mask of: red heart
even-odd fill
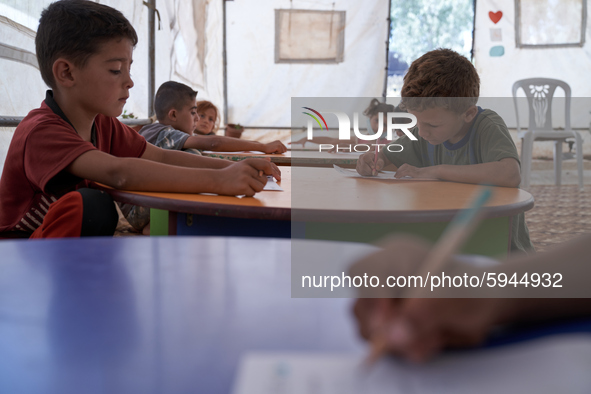
[[[494,14],[491,10],[489,13],[489,18],[496,24],[501,19],[503,15],[502,11],[498,11],[495,13]]]

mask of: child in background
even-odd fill
[[[438,49],[425,54],[413,62],[404,78],[404,83],[401,93],[401,107],[417,117],[417,127],[411,130],[417,140],[411,140],[406,134],[395,142],[404,148],[391,153],[386,149],[381,150],[376,161],[374,152],[363,154],[357,162],[357,170],[361,175],[372,176],[391,162],[397,168],[395,177],[432,178],[449,181],[510,187],[518,187],[520,183],[520,163],[516,147],[502,118],[492,110],[477,107],[480,81],[476,70],[468,59],[449,49]],[[512,218],[511,241],[511,250],[533,251],[523,213]]]
[[[265,144],[255,141],[250,141],[215,135],[201,135],[213,133],[213,128],[215,124],[210,122],[208,117],[202,123],[198,113],[196,99],[197,92],[185,84],[169,81],[161,85],[155,96],[154,105],[158,122],[143,127],[139,132],[149,143],[165,149],[185,150],[199,155],[201,150],[218,151],[260,151],[266,153],[283,153],[288,149],[279,141],[275,141]],[[204,124],[209,125],[209,132],[200,132],[200,135],[195,135],[196,126],[202,130]],[[211,114],[212,107],[205,113]]]
[[[219,129],[219,115],[217,107],[209,101],[203,100],[197,102],[197,112],[198,118],[195,125],[194,133],[201,135],[216,135],[217,130]]]
[[[139,132],[148,142],[163,149],[178,150],[201,155],[200,150],[223,151],[236,151],[253,150],[268,153],[282,153],[286,151],[286,147],[279,141],[263,144],[259,142],[214,135],[194,135],[196,123],[202,128],[203,123],[210,126],[208,130],[212,133],[214,124],[208,118],[206,122],[201,123],[198,114],[198,105],[196,101],[197,92],[185,84],[169,81],[162,84],[157,91],[154,102],[154,106],[158,122],[143,127]],[[149,208],[127,204],[121,204],[120,207],[123,214],[132,227],[146,235],[149,235],[149,228],[150,212]],[[215,106],[210,103],[210,107],[203,114],[210,115]]]
[[[280,176],[279,170],[268,161],[253,159],[236,163],[161,149],[149,144],[136,132],[116,119],[121,114],[133,84],[130,74],[133,50],[137,42],[137,35],[132,25],[119,11],[105,5],[85,0],[64,0],[51,3],[42,13],[35,39],[36,53],[42,78],[50,88],[40,108],[31,111],[17,127],[10,145],[0,183],[0,232],[21,233],[32,238],[67,237],[113,235],[118,217],[112,198],[106,193],[88,187],[90,182],[98,182],[122,190],[198,193],[214,193],[228,195],[253,195],[264,188],[268,175]],[[194,124],[191,115],[188,123]]]

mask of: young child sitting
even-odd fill
[[[362,155],[357,164],[357,171],[362,175],[371,176],[391,162],[397,168],[396,177],[433,178],[449,181],[510,187],[518,187],[521,179],[519,157],[514,143],[502,118],[492,110],[477,107],[480,80],[475,68],[466,58],[449,49],[438,49],[425,54],[413,62],[404,78],[404,83],[401,93],[401,107],[417,117],[417,126],[412,131],[417,140],[404,136],[395,142],[404,148],[399,152],[390,152],[386,149],[381,150],[376,161],[374,152]],[[514,217],[512,221],[511,250],[533,250],[523,213]]]
[[[52,3],[42,12],[35,41],[37,57],[42,78],[50,88],[40,108],[32,110],[17,127],[10,145],[0,183],[0,232],[20,233],[32,237],[73,237],[91,235],[113,235],[118,217],[112,198],[107,194],[87,187],[92,180],[117,189],[193,193],[205,192],[230,195],[253,195],[264,188],[268,175],[280,176],[279,170],[268,161],[254,159],[234,163],[180,152],[161,149],[147,143],[139,134],[116,119],[121,113],[133,84],[130,74],[133,50],[137,40],[136,32],[127,19],[118,11],[108,6],[85,0],[63,0]]]
[[[217,107],[209,101],[202,100],[197,102],[197,113],[198,119],[195,125],[194,133],[201,135],[215,135],[219,127],[219,115]]]
[[[275,141],[265,144],[255,141],[251,141],[222,136],[212,135],[215,123],[210,122],[212,107],[204,114],[207,118],[202,121],[200,117],[196,100],[197,92],[185,84],[169,81],[161,85],[155,96],[154,105],[158,123],[144,126],[139,132],[148,142],[164,149],[184,150],[194,153],[200,154],[199,150],[220,151],[260,151],[266,153],[284,153],[288,149],[279,141]],[[205,124],[210,125],[209,131],[203,127]],[[193,134],[197,130],[205,130],[198,131],[198,135]]]

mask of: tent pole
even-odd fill
[[[148,47],[149,58],[148,65],[148,117],[154,115],[154,106],[155,84],[155,20],[156,0],[148,0],[148,29],[149,27],[148,36],[149,40]]]
[[[227,124],[228,122],[228,110],[227,79],[227,57],[226,42],[227,38],[226,31],[226,0],[222,0],[223,4],[223,55],[222,53],[223,59],[223,122]]]
[[[473,20],[472,39],[471,58],[471,62],[475,61],[474,60],[474,56],[475,38],[475,32],[476,12],[476,0],[473,0]]]
[[[384,86],[382,96],[384,98],[384,102],[387,95],[388,76],[389,56],[389,44],[391,33],[391,14],[392,0],[388,0],[389,4],[388,9],[387,28],[386,51],[386,58],[385,75]]]

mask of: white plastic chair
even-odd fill
[[[535,140],[555,140],[554,157],[555,185],[561,185],[562,155],[562,143],[568,138],[574,138],[576,142],[576,154],[579,184],[579,188],[583,189],[583,139],[580,133],[571,129],[570,113],[571,109],[571,88],[566,82],[560,80],[544,78],[531,78],[516,81],[513,85],[512,92],[516,114],[518,137],[522,140],[521,157],[521,174],[522,178],[521,187],[529,187],[532,160],[533,144]],[[557,87],[563,88],[565,95],[565,130],[554,130],[552,126],[552,100]],[[527,98],[529,110],[529,125],[526,130],[522,130],[519,125],[519,119],[518,102],[516,94],[519,88],[523,89]]]

